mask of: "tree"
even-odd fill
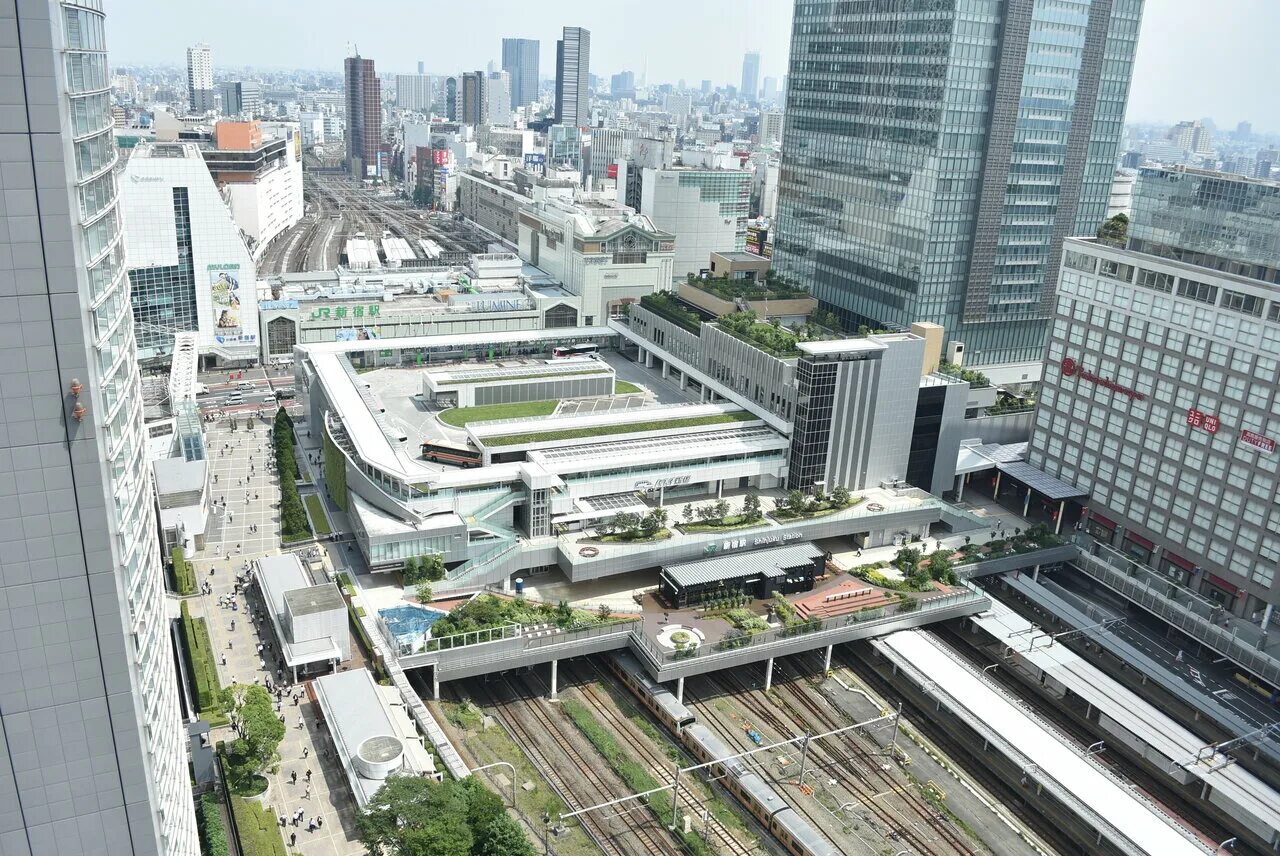
[[[686,504],[683,508],[681,514],[685,523],[689,523],[692,522],[694,514],[691,504]]]
[[[402,575],[406,586],[414,584],[423,578],[420,565],[420,558],[416,556],[410,556],[404,560],[402,568]]]
[[[696,510],[696,516],[700,522],[710,522],[716,518],[716,509],[714,505],[701,505]]]
[[[223,690],[223,701],[237,737],[228,747],[228,758],[234,777],[244,779],[260,772],[277,760],[277,749],[285,734],[285,727],[275,713],[270,695],[262,686],[237,684]]]
[[[921,552],[917,549],[905,546],[898,551],[893,560],[893,565],[904,574],[908,574],[912,571],[919,565],[921,558]]]
[[[1105,221],[1098,230],[1097,236],[1100,241],[1112,244],[1122,244],[1126,241],[1129,218],[1123,213],[1119,213]]]
[[[730,503],[722,498],[715,503],[714,508],[715,519],[723,520],[730,514]]]
[[[930,577],[934,580],[944,580],[948,578],[952,570],[952,563],[947,550],[938,550],[930,555],[927,563]]]
[[[573,616],[572,609],[566,600],[560,600],[555,608],[555,614],[557,619],[557,623],[562,625],[567,624],[572,620]]]
[[[479,835],[473,850],[474,856],[535,856],[536,852],[518,825],[505,813],[494,818]]]
[[[442,554],[431,554],[421,558],[424,574],[427,580],[434,581],[438,581],[444,579],[446,575],[446,570]]]
[[[842,508],[850,504],[851,499],[850,493],[846,487],[841,485],[834,488],[831,494],[831,502],[836,506]]]
[[[640,528],[641,519],[638,514],[630,512],[621,512],[614,516],[612,522],[619,535],[626,538],[635,537]]]
[[[602,622],[607,622],[611,617],[612,613],[611,609],[607,603],[601,603],[596,610],[597,619]]]
[[[754,490],[749,490],[745,496],[743,501],[742,516],[746,521],[755,521],[760,519],[762,515],[761,511],[759,494]]]
[[[431,584],[428,582],[421,582],[416,588],[415,593],[419,601],[424,604],[431,602],[433,593]]]
[[[666,523],[668,515],[666,509],[662,508],[655,508],[646,514],[639,522],[639,533],[646,537],[652,537],[662,530]]]

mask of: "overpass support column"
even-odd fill
[[[957,502],[962,501],[963,499],[964,488],[966,479],[966,474],[960,474],[957,478],[957,484],[956,488],[957,498]]]
[[[1065,500],[1060,500],[1055,528],[1055,534],[1061,534],[1063,517],[1065,512]]]
[[[771,688],[774,664],[774,658],[770,657],[767,661],[766,666],[764,691],[769,692]]]
[[[830,672],[834,645],[833,644],[827,646],[824,659],[824,672]]]
[[[1037,564],[1033,569],[1033,573],[1032,578],[1034,582],[1038,582],[1039,573],[1040,569],[1040,565]]]
[[[684,676],[677,679],[676,697],[677,703],[683,704],[683,694],[685,682]]]
[[[438,664],[432,666],[432,691],[434,700],[439,701],[440,699],[440,689],[439,668]]]
[[[1028,486],[1026,495],[1024,500],[1023,517],[1026,518],[1029,512],[1029,508],[1031,497],[1032,491]]]
[[[552,660],[550,664],[551,668],[550,677],[550,683],[549,698],[556,700],[557,696],[558,660]]]

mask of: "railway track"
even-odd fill
[[[605,802],[616,797],[616,789],[604,781],[597,771],[598,759],[587,759],[565,734],[563,724],[550,714],[537,699],[529,698],[526,685],[523,691],[512,678],[504,677],[489,684],[471,682],[487,699],[488,705],[501,714],[506,725],[531,761],[570,809],[576,811],[590,804]],[[679,854],[681,849],[669,840],[665,830],[660,833],[655,830],[656,823],[645,808],[637,806],[629,810],[621,809],[610,818],[594,813],[580,816],[581,823],[597,846],[608,856],[650,856],[654,854]],[[588,783],[591,794],[580,794],[581,789],[571,786],[561,771],[566,759]],[[513,708],[526,713],[536,722],[542,733],[534,735],[519,716],[512,715]],[[563,753],[563,758],[550,758],[547,752],[548,740]],[[492,689],[494,683],[505,688],[505,698],[500,699]],[[609,819],[620,820],[623,830],[609,829]],[[645,813],[637,817],[636,808]]]
[[[904,843],[929,856],[950,856],[975,853],[977,849],[966,841],[961,842],[954,831],[939,824],[947,822],[923,798],[916,795],[880,767],[884,760],[859,747],[854,753],[843,752],[826,744],[812,743],[809,748],[811,763],[857,800],[859,804],[879,819],[889,844]],[[817,730],[828,730],[850,724],[811,700],[795,705],[786,703],[783,697],[793,697],[785,682],[775,682],[779,707],[786,708],[790,721],[755,694],[755,689],[736,673],[714,673],[703,678],[734,695],[735,703],[742,705],[753,717],[783,737],[795,736],[795,722],[816,720]],[[897,795],[919,819],[914,821],[880,799],[887,793]],[[951,835],[941,844],[917,829],[921,821],[936,832],[947,831]],[[810,812],[810,816],[817,820],[819,816]],[[735,735],[741,743],[742,735]]]
[[[670,759],[655,749],[647,739],[637,736],[633,725],[617,713],[616,709],[605,699],[607,694],[593,685],[598,679],[613,680],[592,660],[588,660],[589,666],[569,663],[567,674],[578,677],[576,688],[589,708],[638,754],[661,785],[671,784],[674,779]],[[707,811],[707,830],[712,837],[704,836],[710,845],[714,839],[719,841],[716,852],[733,856],[753,856],[757,851],[741,843],[724,824]],[[681,804],[693,806],[701,805],[702,799],[685,784],[680,788]]]

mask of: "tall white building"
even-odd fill
[[[187,48],[187,72],[189,103],[190,110],[195,113],[202,113],[216,108],[211,49],[207,44],[197,44]]]
[[[138,331],[138,350],[145,355],[156,355],[168,350],[174,332],[199,331],[200,354],[228,364],[255,361],[259,350],[255,267],[242,234],[199,149],[193,142],[139,144],[124,169],[121,208],[126,228],[125,243],[133,315]]]
[[[35,1],[0,9],[0,40],[13,48],[14,100],[0,115],[0,157],[5,195],[0,278],[10,284],[0,295],[0,313],[16,321],[0,366],[5,392],[0,418],[0,779],[0,851],[7,856],[198,856],[199,851],[159,553],[120,223],[101,2]]]
[[[508,126],[512,124],[511,93],[511,78],[509,73],[505,71],[488,72],[483,94],[483,120],[487,125]]]
[[[588,95],[590,56],[590,31],[584,28],[565,26],[563,30],[563,38],[557,41],[554,123],[570,126],[583,126],[590,124],[590,109]]]
[[[745,251],[747,218],[749,213],[753,173],[744,170],[699,168],[676,166],[668,169],[642,168],[640,210],[659,228],[675,236],[674,276],[679,279],[709,269],[711,252]]]
[[[433,84],[430,75],[420,74],[411,75],[399,73],[396,77],[396,106],[400,108],[425,112],[430,112],[433,98]]]

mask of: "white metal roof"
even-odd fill
[[[993,601],[993,609],[971,619],[994,638],[1002,641],[1161,754],[1175,763],[1194,758],[1206,742],[1136,694],[1098,669],[1065,645],[1045,645],[1042,638],[1033,649],[1030,645],[1032,624],[1022,616],[997,601]],[[1280,828],[1280,793],[1237,764],[1220,765],[1224,759],[1219,756],[1206,758],[1205,762],[1183,767],[1191,774],[1201,779],[1274,830]]]
[[[529,451],[529,458],[558,473],[566,473],[622,465],[642,466],[649,463],[673,462],[684,459],[700,459],[712,456],[737,454],[741,455],[758,454],[789,448],[789,440],[765,426],[741,427],[737,422],[722,425],[710,426],[696,432],[595,442],[587,445]]]
[[[882,642],[919,670],[956,704],[962,705],[969,715],[1000,734],[1036,767],[1036,775],[1049,777],[1118,831],[1148,856],[1200,855],[1208,852],[1145,798],[1114,780],[1079,752],[1063,743],[1060,737],[1027,712],[990,687],[935,643],[929,635],[916,631],[901,631],[885,637]]]
[[[570,416],[552,416],[473,423],[467,428],[477,438],[537,432],[570,430],[713,416],[728,413],[739,412],[743,409],[735,404],[672,404]]]
[[[291,552],[276,556],[264,556],[255,561],[255,575],[262,591],[277,638],[281,643],[286,664],[291,667],[341,659],[341,649],[336,641],[327,636],[318,639],[294,640],[286,633],[280,618],[285,612],[286,593],[300,589],[311,588],[313,584],[297,556]]]
[[[552,343],[568,340],[613,337],[618,334],[610,327],[579,327],[510,331],[502,331],[432,336],[403,337],[371,341],[364,340],[312,343],[300,346],[309,354],[334,353],[397,349],[426,350],[455,348],[460,346],[509,345],[537,343]]]

